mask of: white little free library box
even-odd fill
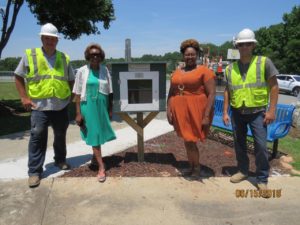
[[[113,112],[154,112],[165,111],[166,105],[166,62],[131,62],[129,63],[112,63],[111,66],[112,80],[114,95],[114,99]]]

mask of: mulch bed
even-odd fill
[[[178,137],[175,132],[170,132],[145,142],[144,147],[144,162],[138,162],[137,155],[137,146],[129,148],[122,152],[109,157],[105,157],[104,160],[106,167],[106,174],[110,177],[175,177],[182,176],[182,171],[188,168],[188,163],[186,153],[182,139]],[[234,173],[237,172],[236,165],[235,153],[232,147],[233,146],[232,137],[225,135],[221,132],[212,130],[212,131],[208,139],[203,143],[198,143],[198,146],[200,154],[200,162],[202,170],[207,177],[213,176],[220,177],[230,176]],[[97,169],[89,165],[84,165],[78,168],[75,168],[70,171],[65,173],[60,177],[95,177],[97,174]],[[285,169],[281,167],[278,159],[274,159],[270,162],[271,168],[271,174],[273,170],[281,174],[288,173]],[[250,171],[249,175],[253,177],[255,170],[255,159],[251,149],[251,143],[249,147]]]

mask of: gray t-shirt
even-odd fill
[[[265,80],[267,81],[272,77],[278,75],[279,73],[272,61],[268,58],[266,58],[265,73]],[[245,106],[242,106],[242,107],[238,109],[241,114],[250,114],[260,112],[266,110],[266,108],[264,107],[255,107],[249,108]],[[238,60],[238,64],[239,70],[242,76],[243,81],[244,80],[246,79],[246,75],[249,68],[250,63],[242,64],[240,60]],[[226,78],[228,77],[226,76],[225,76]],[[227,84],[228,86],[228,83]]]
[[[66,99],[61,99],[54,97],[50,98],[44,99],[32,99],[32,103],[33,101],[36,105],[36,109],[35,107],[34,110],[45,111],[52,110],[57,111],[61,110],[66,107],[69,103],[70,101],[70,97]],[[28,62],[27,55],[25,54],[20,61],[15,71],[14,70],[15,75],[22,77],[26,80],[26,75],[29,71],[29,67]],[[53,55],[49,57],[45,54],[44,55],[47,61],[49,67],[52,69],[54,66],[56,58],[56,54]],[[67,76],[69,81],[73,81],[75,78],[72,67],[71,66],[69,62],[68,68],[68,72]]]

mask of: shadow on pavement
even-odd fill
[[[85,154],[87,155],[83,155],[74,157],[67,158],[67,162],[71,167],[71,169],[77,168],[91,160],[92,156],[92,154]],[[43,173],[43,178],[45,178],[51,175],[60,172],[58,171],[62,171],[59,168],[54,165],[54,162],[52,162],[45,165],[45,170]]]

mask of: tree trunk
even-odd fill
[[[16,21],[16,19],[20,9],[24,2],[24,0],[7,0],[7,2],[5,10],[3,9],[1,9],[0,13],[2,17],[2,30],[0,42],[0,60],[1,58],[3,49],[4,49],[7,44],[11,34],[14,28]],[[10,9],[12,6],[13,8],[12,12],[13,12],[11,19],[10,18]],[[8,26],[8,22],[10,21],[10,23]]]

